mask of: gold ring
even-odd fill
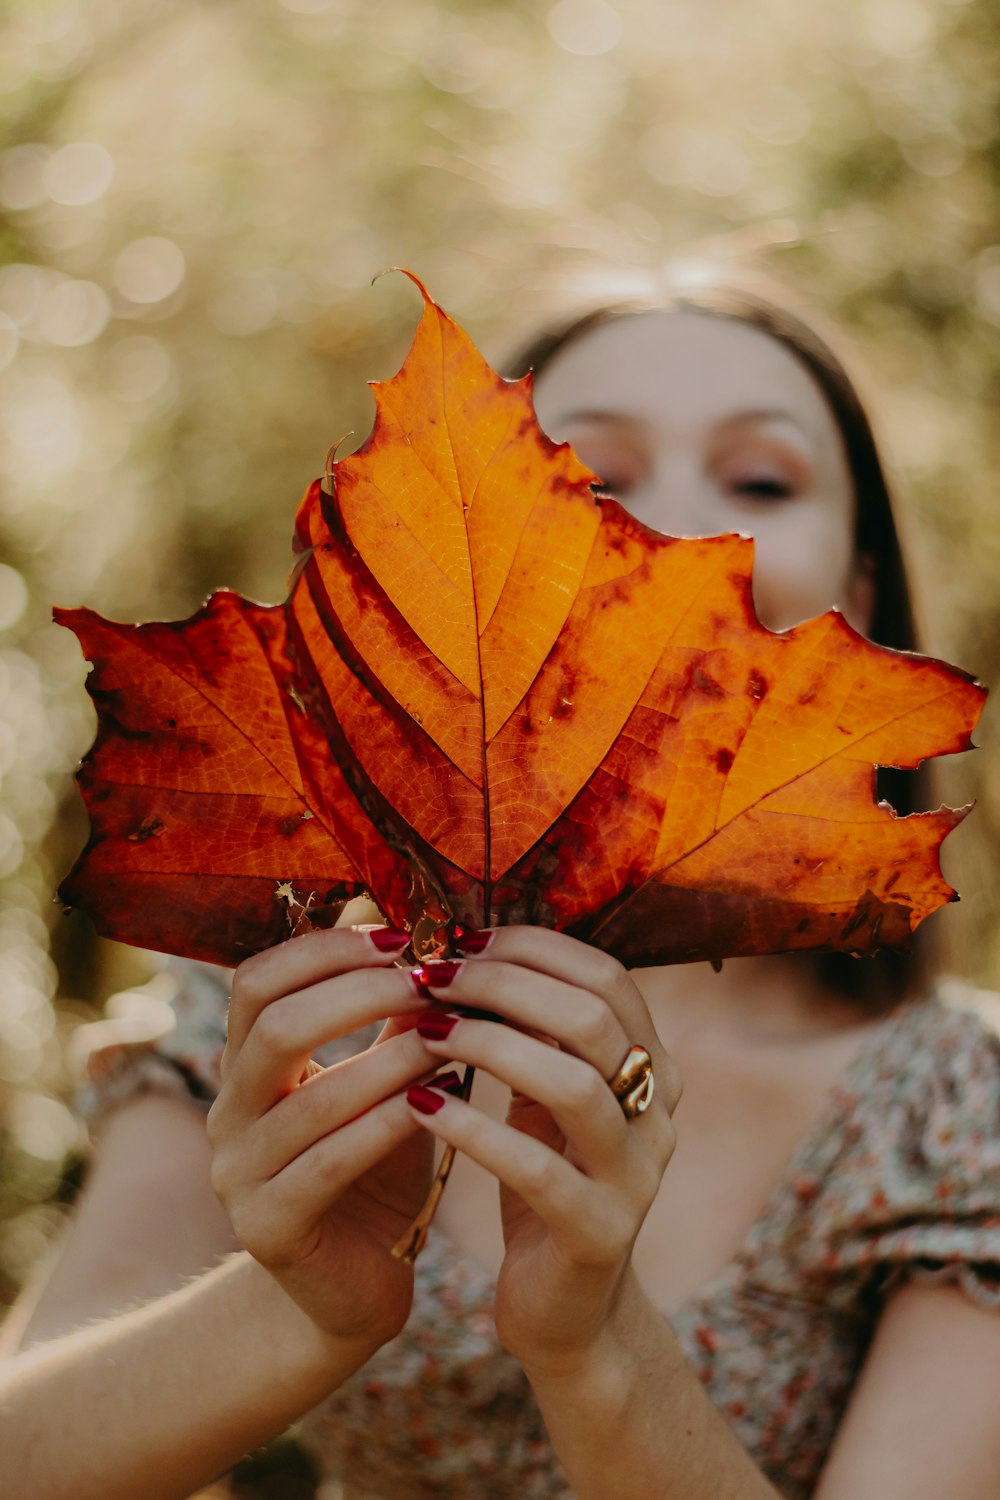
[[[638,1045],[631,1047],[620,1067],[607,1084],[618,1101],[627,1120],[646,1112],[653,1098],[655,1086],[651,1056],[645,1048]]]

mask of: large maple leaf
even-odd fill
[[[127,941],[231,963],[287,933],[283,899],[327,913],[364,888],[392,921],[412,928],[418,954],[447,942],[452,925],[531,921],[578,933],[633,964],[816,948],[865,953],[906,943],[920,920],[955,895],[939,871],[939,843],[962,815],[947,809],[901,818],[874,797],[875,765],[907,766],[967,747],[985,692],[955,667],[870,645],[835,612],[778,635],[757,622],[751,600],[752,542],[737,535],[684,541],[653,533],[592,487],[598,477],[536,426],[529,381],[502,381],[424,291],[425,309],[408,359],[395,378],[375,387],[377,418],[368,442],[309,488],[297,518],[298,567],[289,600],[269,610],[224,593],[181,624],[122,627],[82,611],[59,611],[91,657],[100,736],[80,775],[93,835],[61,894],[92,912],[104,932]]]

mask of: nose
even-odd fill
[[[714,535],[725,527],[716,524],[715,489],[695,456],[676,452],[661,460],[650,472],[626,503],[638,518],[657,530],[672,536],[694,538]]]

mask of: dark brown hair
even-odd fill
[[[892,498],[869,418],[844,365],[825,340],[806,322],[769,299],[741,289],[699,287],[695,292],[687,289],[659,303],[626,302],[595,308],[538,334],[507,362],[506,375],[516,378],[531,369],[537,376],[556,355],[600,326],[649,311],[686,310],[746,325],[775,339],[803,366],[822,393],[841,433],[855,494],[855,553],[869,560],[873,571],[874,610],[868,635],[873,642],[899,650],[919,650],[918,632],[901,542],[895,520]],[[929,942],[921,930],[909,952],[884,952],[863,961],[844,954],[795,955],[814,966],[825,984],[871,1009],[887,1008],[906,993],[927,985],[933,966]],[[879,767],[876,791],[902,816],[929,805],[933,794],[926,765],[915,772]]]

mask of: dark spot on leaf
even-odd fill
[[[177,722],[175,718],[170,718],[167,722],[167,728],[173,729],[177,727]]]
[[[730,770],[734,762],[735,757],[734,752],[727,748],[723,748],[718,751],[714,758],[719,770],[725,774]]]
[[[300,814],[290,814],[283,817],[278,820],[278,829],[282,836],[290,837],[299,829],[302,820]]]
[[[156,815],[150,815],[141,822],[134,832],[128,835],[129,841],[138,842],[143,842],[161,835],[164,831],[164,824]]]
[[[811,690],[801,694],[798,699],[798,703],[800,706],[804,706],[815,700],[816,695],[816,690]]]
[[[763,700],[767,693],[769,686],[768,680],[762,673],[756,670],[752,670],[747,678],[746,691],[747,696],[758,701]]]
[[[803,933],[808,930],[811,924],[811,919],[808,917],[803,917],[797,925],[795,929],[796,933]]]
[[[851,916],[840,932],[841,939],[845,941],[854,935],[869,922],[871,915],[870,902],[863,896]]]
[[[710,697],[720,698],[725,696],[725,690],[720,683],[709,674],[703,671],[700,667],[696,667],[692,675],[692,684],[699,691]]]

